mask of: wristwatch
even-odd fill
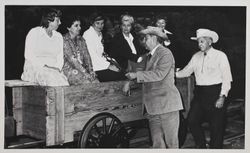
[[[218,97],[225,98],[227,97],[223,94]]]

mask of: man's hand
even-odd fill
[[[122,91],[123,89],[123,93],[127,96],[130,96],[130,81],[126,81],[124,85]]]
[[[222,108],[224,104],[225,98],[224,96],[220,96],[217,100],[215,104],[215,107],[218,108]]]
[[[125,76],[130,80],[136,79],[137,78],[136,73],[130,72],[128,73],[126,73]]]

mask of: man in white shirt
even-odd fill
[[[225,100],[231,87],[232,76],[229,63],[226,54],[221,51],[217,50],[212,47],[212,43],[216,43],[218,41],[219,37],[217,33],[208,29],[198,29],[196,33],[197,37],[191,37],[191,39],[198,41],[198,46],[201,50],[195,54],[194,54],[187,66],[183,70],[176,72],[176,77],[179,78],[187,77],[194,73],[196,81],[196,85],[194,93],[194,98],[191,104],[188,116],[188,121],[190,128],[190,130],[194,138],[197,148],[206,148],[206,142],[204,133],[202,129],[201,124],[204,120],[204,119],[208,121],[210,126],[210,148],[222,148],[223,144],[224,126],[226,109],[225,104]]]

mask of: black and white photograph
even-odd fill
[[[186,2],[175,4],[166,2],[156,3],[117,3],[105,2],[97,3],[81,1],[77,3],[71,2],[61,3],[57,1],[49,3],[5,2],[1,4],[3,9],[1,13],[2,21],[2,41],[3,59],[1,64],[3,81],[2,86],[2,120],[1,138],[3,142],[1,150],[6,151],[13,151],[31,149],[53,150],[76,149],[173,149],[179,151],[190,149],[197,151],[209,150],[221,151],[246,151],[247,147],[247,100],[247,59],[248,21],[247,16],[249,15],[247,2],[240,0],[238,4],[234,2],[190,4]]]

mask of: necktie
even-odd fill
[[[203,74],[204,61],[205,57],[207,54],[205,51],[204,53],[202,65],[202,69],[201,71]]]

